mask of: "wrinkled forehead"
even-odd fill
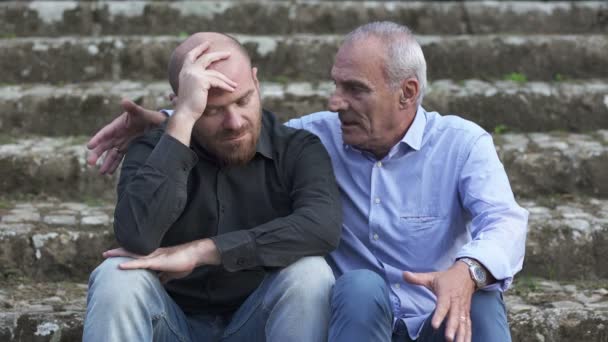
[[[368,78],[382,72],[385,62],[384,46],[374,37],[367,37],[344,43],[339,49],[336,55],[331,71],[331,77],[336,81],[351,79]]]

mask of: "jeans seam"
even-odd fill
[[[251,308],[249,314],[245,320],[231,331],[226,330],[224,334],[222,334],[222,339],[234,334],[241,328],[253,317],[256,310],[261,306],[263,311],[267,312],[263,304],[263,300],[261,300],[258,304]]]
[[[178,331],[173,325],[171,321],[167,318],[167,316],[164,312],[158,314],[152,315],[152,321],[157,321],[160,319],[162,319],[168,327],[171,332],[181,341],[184,342],[188,342],[189,340],[181,334]]]

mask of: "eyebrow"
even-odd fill
[[[354,87],[358,87],[368,91],[372,89],[366,84],[360,81],[356,80],[348,80],[338,81],[334,79],[333,79],[336,84],[340,83],[341,84],[345,86]]]
[[[215,110],[226,106],[227,105],[241,101],[252,95],[254,91],[254,89],[251,89],[244,94],[244,95],[233,101],[225,105],[216,106],[207,104],[206,109]]]

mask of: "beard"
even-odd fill
[[[256,152],[257,143],[261,130],[261,112],[259,118],[253,122],[247,121],[239,130],[223,130],[210,137],[203,138],[202,144],[207,151],[214,156],[221,167],[243,166],[252,160]],[[246,136],[235,141],[230,139],[244,136]]]

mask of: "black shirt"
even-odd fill
[[[222,168],[193,138],[191,149],[164,132],[164,128],[155,129],[134,141],[129,148],[121,169],[114,226],[116,238],[122,247],[134,253],[145,255],[160,247],[171,246],[205,238],[212,238],[221,254],[222,266],[199,266],[188,277],[171,281],[166,285],[167,292],[186,313],[224,313],[233,311],[257,288],[267,271],[277,267],[284,267],[304,256],[325,255],[337,247],[341,226],[341,211],[339,194],[329,157],[319,138],[308,132],[287,127],[277,122],[273,114],[263,111],[261,131],[254,158],[244,166]]]

